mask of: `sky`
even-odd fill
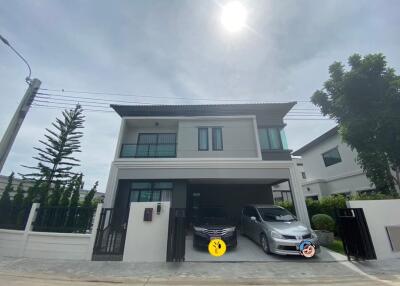
[[[370,1],[326,0],[322,1],[243,0],[239,2],[247,9],[248,19],[246,28],[237,33],[230,33],[220,24],[221,10],[228,0],[201,0],[91,1],[32,0],[28,1],[8,1],[0,6],[0,33],[29,60],[34,76],[42,81],[42,88],[129,94],[138,96],[95,95],[67,93],[63,95],[93,97],[98,99],[134,101],[139,103],[176,104],[306,101],[328,78],[328,67],[335,61],[345,62],[351,54],[384,53],[390,67],[400,70],[400,17],[400,0]],[[100,191],[105,191],[110,165],[114,156],[120,120],[117,114],[87,111],[81,153],[77,156],[81,161],[81,166],[75,170],[85,173],[85,187],[90,188],[98,179]],[[32,107],[25,119],[2,172],[3,176],[13,172],[27,173],[21,165],[36,165],[32,158],[36,153],[33,147],[39,147],[38,140],[43,139],[45,131],[61,113],[61,108]],[[4,45],[0,45],[0,136],[4,132],[27,86],[24,80],[27,74],[26,66]],[[286,133],[290,149],[296,150],[334,126],[335,122],[328,120],[287,120]],[[299,102],[296,108],[314,108],[310,103]],[[53,94],[62,94],[53,90]]]

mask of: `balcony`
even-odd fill
[[[176,158],[176,143],[160,143],[158,144],[122,144],[122,146],[120,154],[120,158]]]

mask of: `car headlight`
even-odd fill
[[[198,227],[194,226],[194,230],[197,232],[205,232],[206,230],[206,229],[202,227]]]
[[[228,232],[234,232],[236,229],[236,227],[228,227],[230,228],[226,228],[224,229]]]
[[[279,232],[273,231],[271,233],[272,238],[283,239],[284,237]]]

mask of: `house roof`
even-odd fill
[[[215,104],[193,105],[110,105],[121,117],[136,116],[150,116],[148,117],[157,116],[208,116],[231,115],[255,115],[259,114],[272,113],[276,116],[284,117],[297,102],[288,102],[286,103],[267,103],[245,104]]]
[[[325,133],[315,139],[296,151],[291,154],[295,156],[300,156],[304,153],[309,150],[328,139],[333,136],[338,134],[338,130],[339,128],[340,127],[336,126],[335,127],[331,129]]]

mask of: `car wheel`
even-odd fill
[[[266,238],[265,234],[261,234],[260,239],[260,243],[263,250],[266,254],[270,254],[271,252],[269,246],[267,236]]]

